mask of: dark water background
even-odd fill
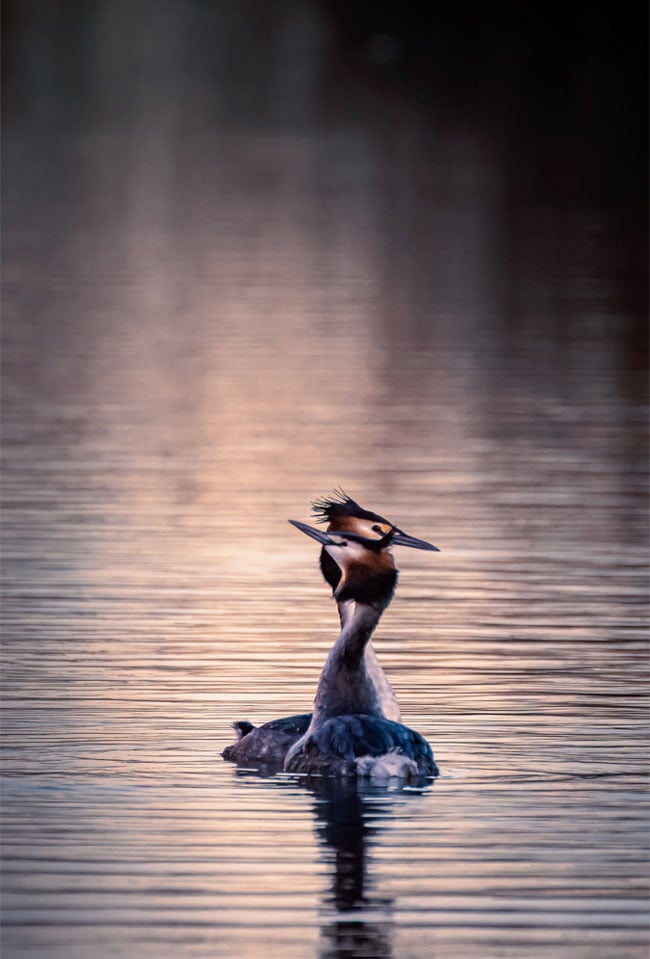
[[[644,959],[647,954],[647,569],[645,128],[639,46],[644,24],[574,9],[463,15],[425,5],[220,2],[39,2],[4,3],[3,420],[3,959],[137,957],[480,959]],[[320,667],[336,634],[336,614],[316,570],[316,549],[285,522],[309,517],[309,500],[340,483],[363,503],[441,547],[440,555],[403,551],[401,585],[375,641],[409,723],[431,739],[443,775],[426,793],[308,790],[291,779],[238,772],[219,758],[234,717],[258,721],[309,708]]]

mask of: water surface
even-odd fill
[[[511,186],[491,141],[398,92],[358,85],[336,70],[318,8],[280,4],[270,40],[221,6],[165,4],[153,35],[136,21],[124,42],[130,7],[117,2],[67,22],[43,11],[10,21],[17,49],[7,116],[4,299],[3,954],[10,959],[110,957],[292,957],[639,959],[647,954],[646,428],[642,317],[624,213],[588,203],[542,203]],[[263,720],[309,709],[320,669],[336,633],[336,611],[316,568],[317,547],[285,523],[309,518],[309,501],[339,484],[361,502],[442,548],[440,555],[401,551],[399,590],[376,635],[376,648],[396,690],[405,719],[432,742],[442,776],[426,791],[308,789],[289,776],[261,777],[221,761],[233,719]],[[242,36],[269,59],[232,56]]]

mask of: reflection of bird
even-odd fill
[[[366,510],[343,493],[335,499],[317,501],[313,509],[319,521],[328,521],[327,532],[294,521],[293,525],[322,543],[320,564],[323,575],[333,589],[341,621],[341,633],[322,672],[316,696],[314,713],[282,718],[256,728],[244,721],[233,724],[240,739],[224,751],[224,758],[239,762],[281,764],[286,755],[285,769],[348,776],[360,775],[373,777],[435,775],[437,771],[430,748],[421,736],[400,723],[401,716],[396,698],[368,640],[391,599],[398,578],[390,547],[400,545],[435,551],[435,546],[407,535],[378,514]]]
[[[396,793],[382,790],[377,795],[377,788],[370,785],[360,785],[348,780],[342,782],[329,778],[311,780],[307,787],[316,799],[315,810],[318,836],[323,849],[334,868],[331,888],[323,903],[325,907],[333,907],[339,912],[350,912],[370,905],[381,908],[387,906],[387,900],[369,895],[368,884],[368,864],[367,849],[374,840],[381,821],[389,818]]]
[[[321,779],[310,781],[309,786],[315,797],[316,828],[324,861],[331,871],[331,884],[323,897],[320,959],[348,959],[352,956],[371,956],[375,959],[391,959],[394,899],[378,894],[369,869],[369,852],[383,828],[390,822],[395,794],[382,790],[379,796],[368,786],[360,787],[356,782]]]

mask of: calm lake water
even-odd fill
[[[269,42],[226,5],[161,3],[154,33],[123,3],[90,4],[68,22],[56,5],[9,5],[14,52],[7,100],[4,298],[3,959],[165,959],[390,959],[520,959],[644,959],[647,954],[647,520],[645,334],[625,212],[578,202],[555,205],[514,189],[490,140],[439,113],[427,114],[405,93],[346,83],[331,65],[322,21],[311,4],[279,4]],[[425,792],[303,787],[295,778],[240,771],[220,758],[235,718],[258,722],[310,708],[320,668],[337,633],[336,611],[316,567],[318,547],[286,524],[288,517],[308,521],[310,500],[340,484],[359,501],[442,548],[438,555],[402,550],[398,592],[375,637],[407,722],[431,740],[442,776]],[[236,57],[243,36],[268,57]]]

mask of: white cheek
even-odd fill
[[[344,551],[349,560],[354,560],[361,561],[367,554],[367,550],[359,543],[348,541],[348,545]]]
[[[348,540],[348,545],[344,547],[335,545],[326,545],[325,549],[341,568],[354,561],[361,561],[367,552],[361,544]]]

